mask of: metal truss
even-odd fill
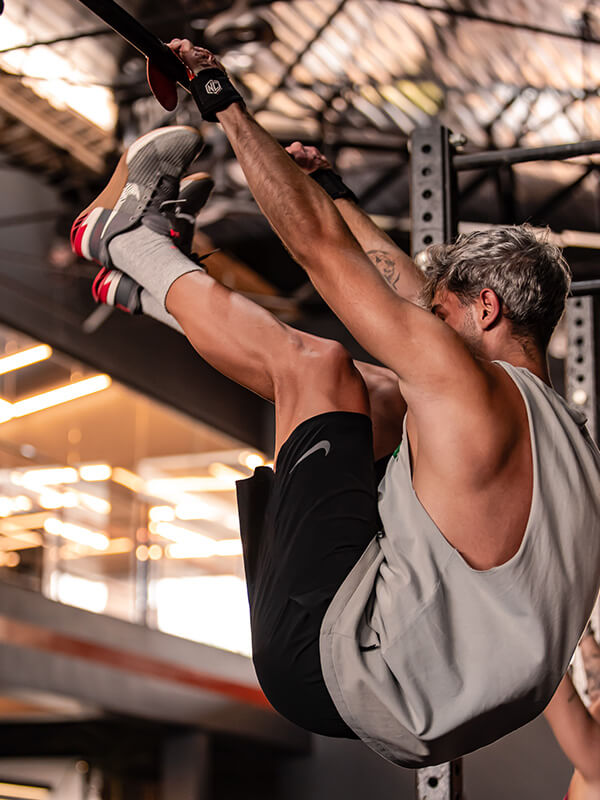
[[[452,146],[452,133],[440,124],[429,128],[415,130],[411,140],[411,182],[412,252],[414,256],[428,245],[451,240],[456,229],[456,175],[458,171],[476,169],[486,171],[482,179],[475,179],[474,186],[501,170],[508,170],[511,164],[542,160],[559,160],[585,154],[600,153],[600,141],[536,148],[517,148],[466,155],[456,154]],[[600,336],[594,332],[594,309],[598,301],[588,295],[600,293],[600,279],[573,283],[573,296],[568,302],[567,314],[568,334],[568,352],[566,366],[566,399],[583,410],[587,414],[590,434],[596,438],[598,422],[598,401],[596,369],[596,350]],[[417,800],[462,800],[462,763],[458,761],[416,771]],[[590,167],[580,178],[541,207],[540,211],[547,210],[559,202],[581,182],[594,167]]]
[[[419,769],[416,774],[416,788],[418,800],[461,800],[463,784],[462,779],[462,759],[449,763],[445,763],[436,766]]]

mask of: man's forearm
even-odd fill
[[[372,262],[388,283],[403,297],[413,302],[417,301],[424,282],[423,274],[417,267],[412,259],[399,248],[392,239],[373,222],[369,215],[365,212],[350,199],[342,198],[336,200],[335,204],[355,237]]]
[[[233,105],[218,114],[218,118],[224,129],[248,181],[249,186],[259,206],[280,238],[291,253],[308,272],[312,279],[311,269],[317,260],[312,257],[324,238],[331,245],[338,241],[346,247],[360,249],[334,203],[318,185],[302,172],[273,138],[239,105]]]

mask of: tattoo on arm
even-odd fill
[[[600,698],[600,656],[592,655],[592,656],[584,660],[584,664],[587,681],[587,690],[590,700],[594,701]]]
[[[369,250],[366,254],[384,278],[392,288],[396,288],[400,275],[400,271],[394,258],[389,252],[382,250]]]

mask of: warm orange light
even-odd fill
[[[247,451],[243,451],[240,455],[239,462],[250,469],[254,469],[265,464],[265,460],[263,456],[256,452]]]
[[[87,481],[104,481],[110,479],[112,472],[111,466],[107,464],[90,464],[79,467],[79,475],[82,480]]]
[[[141,477],[126,469],[119,467],[115,467],[112,471],[112,480],[116,483],[121,485],[135,493],[143,493],[146,488],[146,482]]]
[[[137,560],[144,562],[148,560],[149,556],[149,551],[147,545],[140,545],[136,548],[135,555]]]
[[[0,796],[4,797],[13,798],[20,800],[47,800],[50,796],[50,790],[42,787],[2,782],[0,784]]]
[[[84,546],[88,546],[96,550],[102,551],[106,551],[109,545],[109,538],[104,534],[98,531],[93,531],[83,526],[77,525],[72,523],[64,522],[55,517],[50,516],[44,522],[44,528],[48,534],[59,536]]]
[[[111,385],[111,378],[107,375],[101,374],[24,399],[12,404],[12,418],[18,418],[104,390]]]
[[[161,546],[157,544],[152,544],[148,549],[148,555],[150,559],[155,561],[161,559],[163,555],[163,551]]]
[[[0,374],[4,374],[9,372],[49,358],[52,354],[52,350],[47,344],[41,344],[0,358]]]

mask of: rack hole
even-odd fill
[[[578,346],[582,346],[584,343],[584,338],[580,336],[575,339],[575,344]]]
[[[428,785],[433,788],[438,786],[438,778],[433,776],[428,779]]]
[[[431,198],[432,194],[432,191],[428,189],[422,192],[422,196],[424,199],[428,199]]]
[[[432,172],[431,168],[429,167],[424,167],[421,172],[422,175],[425,176],[430,176]]]
[[[575,319],[575,325],[579,327],[583,325],[583,319],[579,317]]]
[[[427,144],[424,144],[421,149],[423,153],[430,153],[432,148],[431,149],[431,145]]]
[[[578,374],[576,377],[577,381],[580,382],[584,382],[585,378],[585,376],[581,374]]]
[[[429,212],[427,212],[423,214],[423,221],[429,222],[432,218],[432,214]]]
[[[427,245],[431,244],[433,240],[433,238],[431,235],[427,235],[423,237],[423,243]]]

